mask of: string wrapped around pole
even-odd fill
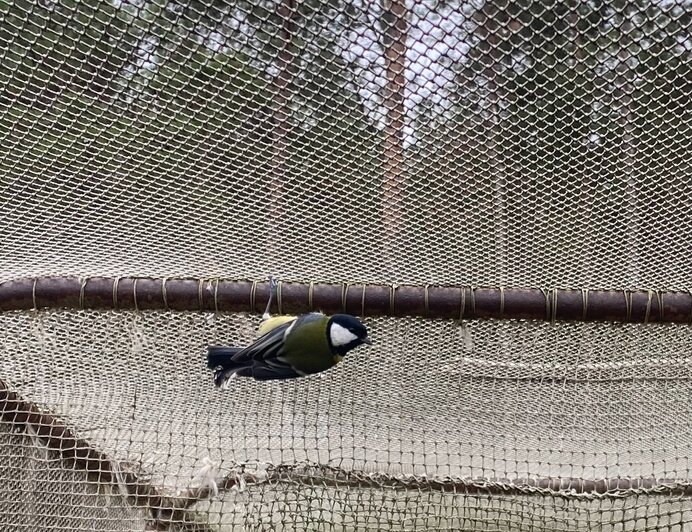
[[[596,321],[654,323],[688,323],[692,314],[692,295],[691,291],[666,292],[607,290],[529,289],[459,286],[350,284],[346,287],[342,284],[281,282],[278,309],[281,313],[293,314],[319,310],[329,313],[343,312],[365,316],[421,317],[451,319],[524,319],[556,321]],[[116,278],[41,277],[11,280],[0,284],[0,311],[40,308],[65,308],[143,310],[198,310],[214,312],[254,312],[265,305],[269,296],[269,282],[254,280],[214,280],[158,278]]]

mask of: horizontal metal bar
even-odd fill
[[[319,309],[327,313],[342,312],[366,316],[419,316],[433,318],[492,318],[545,320],[690,323],[692,319],[692,293],[685,292],[500,288],[355,284],[296,283],[279,283],[278,294],[272,310],[279,313],[300,313]],[[250,312],[262,310],[266,304],[269,292],[268,282],[197,279],[108,278],[40,277],[5,281],[0,286],[0,311],[37,308],[140,309],[154,309]]]

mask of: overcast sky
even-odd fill
[[[405,139],[407,146],[414,141],[414,131],[411,125],[418,105],[425,99],[438,106],[444,106],[448,96],[447,89],[453,79],[452,64],[459,63],[469,50],[469,15],[484,3],[482,2],[448,2],[445,8],[436,0],[407,0],[407,7],[410,17],[410,22],[407,46],[405,74],[407,82],[405,94],[405,104],[407,109]],[[372,118],[382,125],[384,118],[384,111],[378,94],[386,82],[382,47],[378,44],[381,32],[378,23],[380,16],[380,3],[366,1],[359,6],[370,13],[370,24],[362,26],[344,35],[341,43],[344,58],[348,63],[357,65],[356,71],[360,79],[358,91]]]

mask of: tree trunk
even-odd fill
[[[636,169],[636,160],[637,154],[632,92],[633,88],[632,83],[623,83],[622,92],[619,98],[621,107],[619,120],[621,127],[621,144],[618,156],[618,165],[625,181],[625,201],[624,210],[626,221],[626,267],[624,289],[633,289],[642,288],[640,281],[640,258],[641,230],[638,210],[639,206],[639,182]]]
[[[623,210],[625,219],[624,238],[626,245],[624,261],[626,265],[623,286],[612,288],[635,289],[640,287],[640,257],[641,233],[639,214],[639,187],[637,167],[635,160],[637,156],[634,102],[633,94],[636,88],[634,78],[627,63],[631,56],[630,47],[634,44],[632,35],[626,31],[619,35],[617,42],[617,58],[621,61],[616,70],[617,76],[613,85],[613,96],[617,104],[618,116],[618,124],[620,128],[620,149],[617,155],[618,172],[621,172],[625,194]]]
[[[392,281],[397,268],[394,250],[397,238],[403,227],[403,197],[405,182],[404,133],[405,119],[405,70],[406,46],[409,28],[408,17],[405,0],[382,0],[381,28],[383,36],[386,82],[384,94],[384,106],[386,110],[383,153],[383,180],[382,203],[384,230],[384,249],[386,274]]]
[[[503,69],[499,68],[506,59],[505,54],[501,48],[502,41],[501,28],[510,28],[516,31],[521,27],[519,21],[509,16],[504,5],[494,0],[486,3],[485,8],[477,12],[475,18],[478,24],[476,33],[480,40],[477,59],[482,68],[481,72],[485,83],[485,100],[481,105],[482,113],[488,113],[484,118],[485,134],[482,140],[485,144],[488,159],[486,169],[488,173],[487,187],[492,188],[493,235],[492,280],[500,286],[507,286],[509,282],[507,275],[508,269],[509,245],[507,225],[507,170],[502,138],[502,123],[501,111],[503,98],[507,97],[498,79],[503,76]]]
[[[293,41],[296,30],[294,20],[296,13],[298,0],[282,0],[277,11],[280,20],[281,28],[279,35],[281,39],[281,46],[277,58],[277,65],[278,72],[274,79],[274,88],[272,146],[272,155],[270,165],[269,200],[268,213],[268,256],[271,263],[269,268],[277,268],[280,257],[278,246],[282,229],[284,182],[286,178],[286,164],[290,130],[290,104],[292,96],[292,85],[295,69],[296,52],[294,53]]]

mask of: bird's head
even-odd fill
[[[371,344],[366,328],[358,319],[353,316],[344,314],[336,314],[331,317],[327,326],[327,335],[331,346],[334,352],[342,356],[352,349],[362,344]]]

